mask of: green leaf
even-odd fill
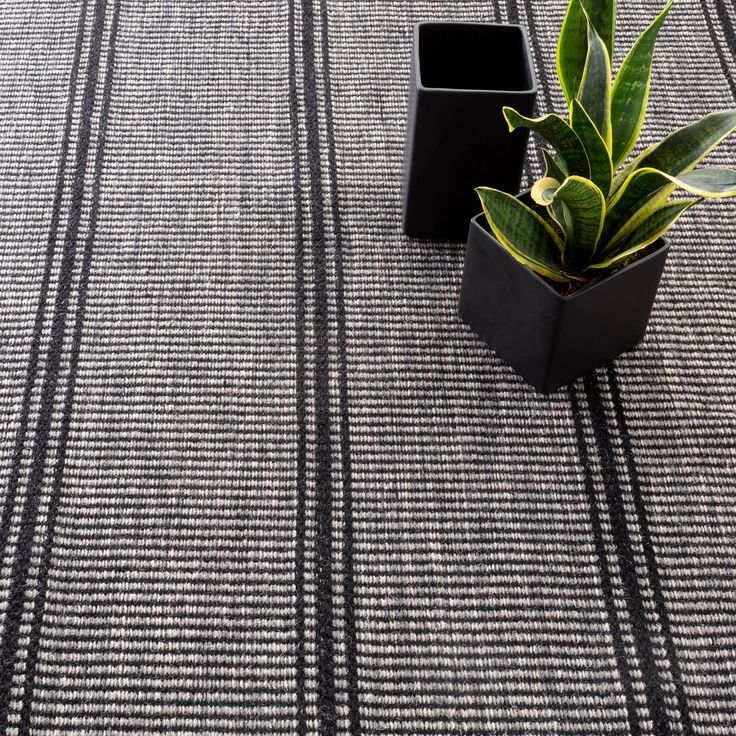
[[[592,22],[586,12],[588,40],[588,50],[584,69],[577,98],[600,134],[609,152],[612,146],[610,97],[611,93],[611,60],[606,46],[594,27]]]
[[[592,23],[597,33],[603,41],[606,47],[609,57],[612,58],[614,50],[615,22],[616,22],[616,0],[581,0],[581,3]]]
[[[589,163],[590,175],[589,177],[603,192],[607,196],[611,186],[613,175],[613,170],[609,150],[596,127],[578,100],[573,100],[572,107],[571,124],[574,131],[582,143]]]
[[[545,177],[535,183],[530,192],[532,199],[538,204],[542,206],[547,206],[551,204],[554,198],[554,195],[561,186],[561,181],[555,178],[549,177]]]
[[[669,197],[674,189],[668,187],[663,200],[651,201],[653,197],[667,185],[668,181],[662,177],[661,173],[653,169],[645,169],[632,172],[608,205],[603,232],[601,238],[603,245],[602,252],[607,252],[621,229],[628,225],[635,227],[634,218],[644,219],[648,216]]]
[[[674,176],[678,176],[692,169],[736,128],[736,108],[709,114],[698,121],[675,131],[662,140],[659,144],[649,148],[634,161],[634,169],[653,168]]]
[[[692,206],[702,201],[702,198],[694,199],[679,200],[662,205],[647,217],[629,236],[626,240],[620,243],[616,253],[603,261],[589,265],[590,269],[605,269],[621,264],[627,259],[662,237],[684,212]]]
[[[543,136],[555,149],[569,172],[586,178],[590,176],[590,169],[584,146],[579,138],[567,122],[555,114],[549,114],[541,118],[535,119],[528,118],[509,107],[504,107],[503,111],[511,132],[520,127],[525,127]]]
[[[556,59],[558,78],[568,105],[577,97],[587,54],[587,22],[580,4],[579,0],[570,0],[563,22],[558,41]]]
[[[591,261],[595,253],[603,225],[605,210],[605,198],[599,188],[592,182],[581,177],[571,176],[556,188],[550,183],[543,187],[540,197],[547,200],[549,206],[560,205],[564,214],[565,241],[563,252],[563,264],[575,270],[583,268]]]
[[[696,122],[674,131],[659,143],[650,146],[622,169],[614,178],[609,199],[614,197],[632,173],[641,168],[653,168],[674,176],[678,176],[693,169],[699,163],[732,132],[736,129],[736,108],[709,114]]]
[[[618,72],[611,95],[612,153],[614,168],[618,168],[630,153],[636,143],[645,118],[650,90],[653,56],[658,33],[672,5],[671,0],[660,14],[642,34],[629,52]]]
[[[530,195],[535,202],[541,206],[547,207],[548,213],[554,223],[560,228],[562,235],[572,226],[568,223],[569,216],[561,202],[555,202],[554,195],[562,185],[561,182],[568,178],[563,176],[558,179],[550,177],[546,177],[535,183],[530,192]]]
[[[736,170],[718,167],[709,167],[690,171],[676,177],[660,172],[662,176],[666,178],[678,187],[703,198],[723,198],[736,196]]]
[[[650,146],[636,158],[625,165],[619,172],[615,174],[609,194],[607,199],[610,201],[615,197],[623,185],[637,168],[638,160],[643,156],[653,150],[657,144],[654,144]]]
[[[714,167],[694,170],[676,177],[651,168],[640,169],[632,173],[609,204],[601,242],[607,243],[605,250],[609,249],[635,229],[668,199],[674,190],[679,188],[703,198],[720,198],[736,196],[736,170]]]
[[[562,246],[560,239],[550,226],[546,223],[532,210],[510,194],[491,188],[481,187],[476,189],[492,232],[499,242],[519,261],[541,275],[556,281],[563,282],[569,279],[561,273],[560,253]]]
[[[552,157],[547,151],[543,149],[543,155],[546,165],[546,171],[545,178],[536,183],[531,192],[532,198],[539,204],[548,208],[547,212],[551,219],[553,226],[560,229],[560,234],[564,236],[565,227],[564,220],[564,213],[560,205],[556,206],[544,200],[547,197],[546,190],[550,190],[550,196],[552,191],[557,189],[568,176],[558,157]]]
[[[562,181],[567,177],[568,173],[565,171],[564,164],[561,159],[553,155],[545,149],[542,149],[542,153],[545,164],[545,178],[553,178]]]
[[[613,58],[615,28],[616,0],[570,0],[558,41],[556,60],[558,77],[568,105],[578,96],[588,51],[587,30],[586,11],[598,35],[606,46],[609,58]]]

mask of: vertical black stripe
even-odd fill
[[[646,563],[648,581],[652,589],[657,617],[660,626],[670,671],[675,687],[675,692],[681,725],[686,736],[693,733],[693,726],[662,588],[633,451],[626,425],[625,414],[612,363],[607,370],[612,394],[617,425],[624,450],[639,531]],[[638,633],[643,649],[639,656],[645,673],[645,689],[650,704],[662,698],[659,676],[641,603],[641,596],[634,566],[633,554],[629,547],[627,554],[632,555],[621,561],[622,575],[625,567],[630,573],[628,582],[623,578],[624,589],[633,598],[626,597],[634,606],[635,612],[629,607],[636,642]],[[604,482],[620,502],[622,484],[617,477],[609,426],[602,406],[600,386],[592,376],[586,379],[586,389],[596,397],[598,420],[593,416],[594,426],[598,426],[596,440],[604,469]],[[728,58],[722,51],[706,1],[701,0],[707,26],[725,76],[735,98],[736,84]],[[622,502],[617,512],[609,502],[612,525],[616,523],[614,514],[621,517],[618,524],[626,546],[629,545]],[[728,40],[734,40],[733,28],[724,8],[715,2]],[[660,714],[652,713],[656,727],[657,717],[665,720],[661,733],[669,734],[669,723],[666,719],[665,706],[657,704]],[[646,675],[647,668],[652,672],[651,676]]]
[[[499,0],[494,0],[492,4],[493,8],[493,18],[495,23],[502,23],[502,18],[499,4]]]
[[[736,79],[731,68],[732,59],[728,55],[728,50],[733,54],[734,46],[724,52],[717,34],[716,27],[707,4],[707,0],[701,0],[701,4],[708,31],[710,36],[722,70],[731,91],[733,97],[736,98]],[[725,8],[722,8],[718,0],[716,0],[715,4],[728,41],[734,44],[733,29],[727,16]],[[729,37],[729,27],[731,34]]]
[[[688,736],[694,732],[689,707],[685,694],[683,680],[665,602],[645,506],[643,500],[641,486],[619,388],[615,367],[611,364],[608,368],[608,376],[613,402],[616,421],[618,425],[631,486],[635,510],[642,539],[642,544],[657,615],[661,628],[668,659],[675,686],[675,693],[684,733]]]
[[[666,736],[670,731],[660,680],[660,673],[655,659],[635,568],[635,563],[625,524],[620,484],[616,477],[610,433],[602,406],[599,387],[590,376],[584,381],[591,413],[597,447],[600,456],[614,540],[618,553],[623,588],[637,653],[643,673],[645,692],[657,735]],[[551,89],[545,66],[540,62],[537,70],[548,104],[552,104]],[[530,33],[532,43],[536,58],[540,60],[544,58],[536,33]],[[576,426],[580,422],[579,407],[571,389],[573,415]],[[533,16],[532,0],[523,0],[527,19],[531,23]],[[618,664],[622,677],[632,679],[625,659]],[[580,455],[584,468],[587,461],[587,450],[584,457]],[[670,638],[666,645],[674,651],[674,645]],[[690,719],[683,718],[683,724],[686,729]],[[608,565],[604,557],[601,564]],[[580,434],[578,430],[578,444],[580,444]],[[608,595],[604,589],[604,596]]]
[[[323,82],[325,98],[325,120],[328,148],[328,163],[331,197],[331,209],[335,239],[335,289],[339,374],[340,445],[342,463],[343,515],[343,542],[342,549],[343,571],[344,627],[349,732],[354,736],[360,733],[360,720],[357,663],[357,648],[355,618],[355,604],[353,564],[354,530],[352,500],[352,475],[348,397],[346,323],[344,296],[343,239],[342,221],[339,205],[336,152],[334,133],[328,28],[328,14],[326,0],[320,0],[321,22],[321,51],[323,63]]]
[[[516,0],[507,0],[508,18],[509,22],[517,24],[520,22],[520,17],[518,7]]]
[[[39,577],[32,617],[22,701],[18,731],[19,736],[29,736],[31,724],[31,711],[35,680],[38,652],[46,598],[47,586],[55,528],[55,524],[61,493],[68,438],[74,402],[75,388],[92,254],[97,228],[104,156],[115,60],[115,52],[121,0],[115,0],[111,24],[95,160],[91,200],[89,229],[84,248],[71,349],[69,375],[65,396],[47,522],[39,568]]]
[[[41,391],[40,412],[34,440],[27,496],[22,515],[18,544],[11,571],[9,601],[0,650],[0,731],[6,726],[10,702],[10,690],[25,598],[26,582],[31,561],[34,535],[42,489],[46,458],[62,356],[66,320],[71,292],[83,201],[85,172],[88,154],[105,12],[105,0],[96,0],[80,121],[69,217],[60,266],[59,285],[54,304],[48,360]]]
[[[549,78],[544,62],[545,56],[535,30],[532,26],[533,22],[533,12],[530,0],[523,0],[527,22],[527,28],[532,50],[536,63],[534,64],[538,80],[547,102],[548,107],[553,105],[553,100]],[[509,18],[515,23],[520,23],[520,16],[516,0],[509,0]],[[534,146],[534,154],[540,166],[543,160],[540,146]],[[525,166],[526,173],[531,174],[531,168],[529,164],[529,155],[527,151],[527,159]],[[531,133],[531,139],[529,148],[531,148],[531,142],[540,138],[536,133]],[[538,100],[534,109],[538,109],[539,105]]]
[[[619,564],[621,580],[635,648],[643,676],[644,691],[654,725],[654,731],[659,736],[667,736],[671,733],[658,666],[654,655],[645,608],[639,585],[634,554],[628,534],[626,517],[621,485],[617,476],[609,427],[601,399],[600,389],[595,374],[584,377],[584,383],[601,464],[602,478],[606,496],[613,539]]]
[[[314,286],[314,317],[315,363],[314,383],[315,403],[315,526],[315,590],[316,602],[315,641],[317,665],[317,708],[319,733],[327,735],[336,733],[336,713],[333,626],[332,569],[332,464],[330,436],[328,313],[325,228],[323,207],[324,197],[321,175],[314,19],[313,0],[302,0],[304,87],[308,163],[310,181]]]
[[[546,76],[539,76],[539,68],[544,65],[536,62],[540,53],[538,44],[533,29],[527,28],[528,33],[534,54],[534,58],[531,62],[540,81],[540,85],[550,103],[551,97],[549,89],[546,82]],[[507,0],[508,16],[509,22],[513,23],[520,24],[520,16],[518,6],[516,0]],[[532,168],[530,160],[530,155],[531,143],[535,134],[531,134],[532,137],[527,147],[523,168],[524,177],[532,178]],[[535,154],[540,164],[542,160],[541,151],[535,149]],[[535,101],[535,110],[538,109],[538,101]],[[541,73],[544,74],[544,68]]]
[[[295,10],[294,1],[288,0],[288,36],[289,106],[294,189],[293,190],[295,227],[295,279],[296,287],[295,328],[296,374],[295,378],[297,434],[296,482],[295,559],[295,608],[296,650],[295,655],[297,736],[306,736],[307,730],[305,683],[305,626],[304,573],[306,493],[307,449],[306,399],[305,386],[305,298],[304,275],[304,245],[305,235],[303,215],[303,201],[301,185],[301,169],[299,145]]]
[[[665,603],[655,555],[638,477],[632,446],[627,432],[624,410],[613,367],[609,365],[608,372],[614,403],[617,422],[631,481],[631,487],[647,568],[647,576],[654,595],[657,617],[661,628],[671,674],[675,685],[675,693],[682,727],[685,734],[693,733],[692,719],[684,690],[684,685]],[[733,94],[736,99],[736,84],[728,58],[722,50],[706,1],[701,0],[707,26],[725,76]],[[600,426],[606,428],[595,435],[601,457],[612,458],[613,449],[609,430],[601,404],[599,386],[594,379],[588,378],[600,408]],[[728,41],[734,40],[734,31],[724,8],[716,1],[716,6]],[[654,659],[645,618],[637,623],[643,635],[642,645],[648,647],[650,666]],[[614,484],[617,489],[616,495],[620,496],[621,485],[616,476],[615,466],[610,463],[608,484]],[[636,590],[636,597],[640,596],[637,579],[634,571],[632,593]],[[631,556],[626,562],[633,572],[634,561]],[[661,691],[654,691],[652,697],[661,697]],[[642,667],[648,666],[643,660]],[[612,520],[613,524],[613,510],[611,506]],[[653,684],[645,681],[645,685]]]
[[[571,386],[569,390],[578,451],[581,465],[584,475],[584,484],[589,506],[589,516],[592,528],[594,546],[596,554],[607,616],[613,643],[614,655],[624,692],[629,728],[632,736],[640,736],[641,730],[637,710],[632,678],[629,670],[623,638],[614,599],[613,584],[607,560],[604,537],[600,521],[600,511],[596,496],[582,420],[581,411],[575,387]]]
[[[726,50],[731,52],[732,57],[736,52],[736,31],[726,6],[723,2],[716,2],[715,5],[717,14],[722,27],[726,43]],[[731,63],[733,58],[727,60],[729,71],[733,77]]]
[[[553,105],[550,82],[544,62],[546,56],[543,51],[535,29],[532,27],[533,23],[533,9],[531,0],[523,0],[524,8],[528,26],[530,39],[537,62],[536,69],[539,80],[544,91],[549,106]],[[518,10],[516,14],[518,18]]]
[[[75,93],[77,84],[85,31],[85,22],[87,10],[87,0],[83,0],[78,21],[74,53],[70,75],[63,133],[53,201],[49,231],[46,248],[44,268],[31,342],[28,367],[21,405],[19,420],[2,518],[0,522],[0,556],[9,542],[10,523],[16,504],[23,448],[26,437],[29,419],[31,395],[39,367],[38,363],[41,337],[50,281],[60,222],[60,215],[73,118]],[[5,681],[0,679],[0,689]]]
[[[532,26],[533,20],[533,14],[532,5],[530,0],[523,0],[525,14],[527,21],[526,25],[536,63],[535,68],[541,86],[547,99],[548,104],[552,104],[552,97],[549,79],[544,62],[545,56],[535,30]],[[521,20],[517,0],[507,0],[508,4],[508,17],[510,22],[520,24]]]

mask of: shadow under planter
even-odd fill
[[[644,335],[669,248],[665,240],[661,239],[651,246],[649,254],[596,284],[565,297],[532,270],[518,262],[491,234],[483,214],[479,214],[470,222],[460,300],[460,315],[488,345],[538,391],[549,393],[598,367],[635,346]]]
[[[411,237],[442,240],[465,241],[468,221],[477,211],[478,201],[474,189],[479,186],[490,186],[515,194],[519,189],[529,131],[521,130],[510,133],[502,112],[503,106],[512,106],[527,117],[533,114],[537,88],[526,29],[518,25],[426,22],[415,25],[405,146],[403,192],[403,224],[405,233]]]

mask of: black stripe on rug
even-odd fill
[[[31,723],[31,711],[48,580],[58,507],[61,494],[68,438],[73,408],[89,278],[94,243],[96,238],[104,158],[115,62],[115,53],[120,12],[120,0],[115,0],[111,23],[95,155],[95,163],[92,182],[89,228],[84,247],[70,354],[69,375],[64,399],[46,528],[41,555],[36,595],[32,614],[21,709],[17,736],[29,736]]]
[[[664,736],[671,734],[670,722],[667,716],[662,683],[649,631],[646,611],[639,584],[634,551],[628,533],[622,486],[617,473],[610,429],[603,405],[596,375],[590,374],[583,379],[596,445],[598,449],[602,477],[615,552],[618,561],[623,593],[630,624],[635,650],[643,678],[644,692],[656,734]]]
[[[530,0],[523,0],[527,23],[527,30],[534,57],[533,61],[538,81],[538,86],[544,93],[548,106],[552,108],[553,102],[550,84],[545,65],[543,61],[545,57],[537,36],[532,27],[533,14]],[[508,0],[510,22],[520,24],[521,20],[517,0]],[[539,166],[542,166],[543,158],[540,146],[536,145],[532,146],[533,142],[543,140],[535,133],[531,133],[529,149],[533,148],[534,154]],[[527,154],[527,163],[524,173],[531,174],[528,165],[528,151]],[[535,113],[539,108],[538,98],[535,105]]]
[[[520,23],[520,19],[519,10],[517,5],[516,0],[507,0],[507,12],[508,22],[517,24]]]
[[[345,656],[349,734],[356,736],[360,733],[360,720],[357,664],[357,643],[355,619],[355,600],[353,566],[354,528],[353,518],[352,477],[348,391],[346,320],[345,312],[342,219],[339,204],[337,169],[330,72],[330,56],[328,32],[328,13],[326,0],[320,0],[321,28],[321,49],[323,64],[324,103],[330,189],[330,201],[335,243],[335,304],[337,328],[339,408],[340,420],[340,453],[342,465],[342,502],[343,542],[342,546]]]
[[[313,0],[302,0],[302,54],[307,158],[310,184],[310,211],[312,226],[311,240],[314,280],[314,351],[315,471],[315,646],[317,665],[317,720],[319,733],[325,736],[336,733],[335,667],[333,630],[332,531],[333,500],[331,430],[329,378],[329,324],[324,199],[319,134],[319,121]]]
[[[727,11],[722,2],[716,0],[715,5],[719,22],[725,35],[726,41],[730,48],[723,49],[721,42],[718,36],[716,25],[709,8],[707,0],[701,0],[701,5],[705,22],[723,73],[733,96],[736,100],[736,79],[731,68],[736,41],[736,34]]]
[[[493,22],[499,24],[503,22],[502,15],[500,7],[499,0],[493,0],[492,6],[493,16]]]
[[[596,554],[607,616],[612,638],[614,656],[624,693],[628,723],[632,736],[640,736],[641,732],[637,710],[633,679],[628,664],[623,636],[616,609],[613,580],[607,561],[604,535],[600,519],[601,513],[596,496],[589,454],[582,419],[582,412],[575,388],[571,387],[569,392],[578,450],[582,468],[592,530],[594,547]]]
[[[623,404],[614,363],[607,366],[607,376],[611,392],[616,423],[618,427],[624,455],[639,529],[641,533],[642,546],[647,567],[649,581],[654,598],[654,603],[659,623],[662,630],[665,648],[675,688],[675,693],[684,734],[688,736],[694,732],[689,706],[685,694],[682,673],[677,655],[674,639],[665,602],[652,539],[630,435],[625,416]]]
[[[360,730],[353,572],[353,549],[354,543],[349,411],[348,405],[347,346],[344,289],[343,234],[338,192],[326,3],[321,0],[319,6],[321,21],[319,31],[315,23],[315,6],[312,0],[301,0],[304,119],[309,190],[309,212],[312,229],[310,242],[314,277],[314,309],[315,513],[315,637],[317,696],[317,727],[320,734],[334,734],[337,730],[336,670],[334,637],[335,615],[334,607],[333,530],[334,495],[330,403],[329,293],[325,212],[330,211],[335,241],[335,306],[338,391],[339,448],[341,461],[342,513],[342,581],[348,723],[350,733],[357,734]],[[297,484],[298,488],[296,585],[297,599],[297,704],[299,733],[306,733],[305,677],[305,552],[303,538],[306,530],[305,499],[307,484],[307,429],[304,397],[306,390],[305,361],[305,247],[304,202],[300,191],[295,191],[297,218],[297,357],[298,433]],[[289,85],[293,154],[297,182],[302,175],[299,160],[299,115],[297,77],[295,8],[289,5],[290,78]],[[329,199],[325,193],[322,179],[323,165],[320,143],[318,53],[321,57]]]
[[[631,439],[625,415],[624,405],[614,364],[610,363],[606,370],[606,376],[611,393],[615,423],[622,446],[636,518],[646,565],[648,582],[651,588],[657,619],[662,632],[667,659],[674,685],[676,701],[683,733],[687,736],[695,732],[684,686],[684,682],[664,596],[652,537]],[[701,5],[707,28],[726,80],[736,100],[736,80],[730,67],[729,47],[724,50],[718,35],[715,23],[706,0],[702,0]],[[733,47],[736,42],[736,33],[726,8],[716,1],[716,11],[727,43]],[[610,424],[609,429],[600,436],[599,449],[602,457],[613,453]],[[612,466],[614,480],[620,492],[622,484],[615,476],[615,466]],[[601,392],[596,380],[595,391],[600,398]]]
[[[635,560],[623,512],[622,486],[616,474],[610,428],[603,409],[600,389],[594,377],[588,376],[584,381],[608,505],[610,523],[619,560],[621,583],[638,660],[644,679],[644,691],[657,734],[667,735],[671,733],[661,681],[662,674],[659,669],[654,651],[635,567]],[[589,499],[594,536],[609,622],[614,640],[614,649],[626,700],[630,728],[633,734],[641,732],[631,685],[636,675],[631,669],[620,643],[616,641],[621,635],[618,614],[613,604],[612,589],[606,588],[613,579],[605,552],[598,535],[600,531],[599,508],[594,497]],[[678,708],[683,729],[686,734],[691,732],[692,727],[673,638],[663,599],[657,609],[673,678],[676,684]],[[573,386],[569,391],[580,459],[586,479],[586,491],[593,481],[587,481],[590,460],[582,430],[581,408]],[[643,502],[637,517],[644,546],[651,550],[652,555],[647,564],[647,577],[652,589],[662,589],[647,523],[640,523],[646,516]],[[548,106],[553,104],[550,82],[544,64],[539,61],[536,66],[540,84]],[[530,29],[530,37],[535,57],[539,60],[544,59],[543,50],[535,33]],[[531,0],[523,0],[525,13],[529,26],[533,26],[533,9]],[[513,16],[519,18],[518,8],[514,6]],[[516,0],[510,0],[511,5],[516,6]],[[635,463],[632,449],[631,464]]]
[[[5,728],[9,714],[12,678],[15,667],[35,533],[38,518],[56,395],[59,382],[63,349],[81,221],[85,179],[99,69],[107,0],[96,0],[93,12],[92,27],[80,117],[71,193],[70,208],[59,270],[59,283],[54,302],[46,367],[41,388],[40,412],[35,431],[27,493],[21,517],[18,542],[10,574],[9,600],[0,649],[0,731]],[[82,32],[78,37],[74,65],[78,63],[76,57],[83,43],[83,21]],[[37,371],[36,365],[30,365],[29,377]],[[53,234],[54,242],[58,235],[58,218]],[[50,245],[52,253],[56,245],[53,241]],[[54,521],[49,516],[48,525]]]
[[[29,423],[31,400],[34,385],[39,372],[39,361],[40,345],[49,293],[50,282],[59,232],[61,209],[74,114],[75,98],[84,41],[87,10],[87,0],[83,0],[78,21],[72,66],[70,74],[63,132],[52,207],[39,299],[35,316],[29,355],[28,366],[24,388],[7,489],[0,526],[0,554],[4,553],[9,543],[10,525],[16,506],[22,457]],[[5,650],[0,650],[0,688],[5,684],[5,665],[9,663]],[[0,689],[0,713],[3,709],[5,690]]]
[[[307,730],[306,696],[305,611],[305,545],[306,523],[307,461],[306,381],[305,372],[305,339],[306,333],[304,259],[305,241],[304,204],[301,185],[302,179],[299,137],[299,103],[297,78],[295,2],[288,2],[288,42],[289,110],[291,133],[291,143],[295,229],[295,282],[296,286],[295,323],[295,345],[296,373],[295,378],[297,433],[295,547],[295,628],[296,650],[295,655],[297,736],[306,736]]]
[[[536,69],[540,84],[544,93],[550,110],[554,105],[550,82],[544,61],[545,55],[541,47],[537,34],[534,29],[533,18],[533,6],[531,0],[523,0],[525,16],[528,20],[527,27],[537,62]],[[542,160],[540,147],[536,145],[536,155]],[[519,17],[518,8],[515,13],[517,18]],[[517,0],[509,0],[515,5]]]
[[[731,57],[726,56],[730,62],[733,56],[736,52],[736,30],[728,10],[725,4],[718,2],[715,6],[718,17],[723,31],[726,44],[726,52],[730,51]],[[733,72],[729,63],[729,73],[733,82]],[[732,3],[733,10],[736,11],[736,4]]]

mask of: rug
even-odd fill
[[[419,20],[517,21],[529,27],[540,86],[538,110],[563,109],[553,67],[564,0],[303,0],[262,3],[228,0],[7,0],[0,5],[0,325],[2,341],[0,380],[0,732],[8,734],[406,734],[729,736],[736,732],[736,288],[735,203],[705,203],[678,225],[647,337],[636,350],[550,397],[537,395],[486,347],[456,316],[463,246],[406,239],[400,227],[401,168],[412,27]],[[732,0],[678,0],[661,35],[644,144],[736,99],[736,8]],[[627,49],[663,2],[620,1],[618,50]],[[735,139],[712,156],[713,163],[735,165]],[[532,148],[526,181],[541,174]]]

